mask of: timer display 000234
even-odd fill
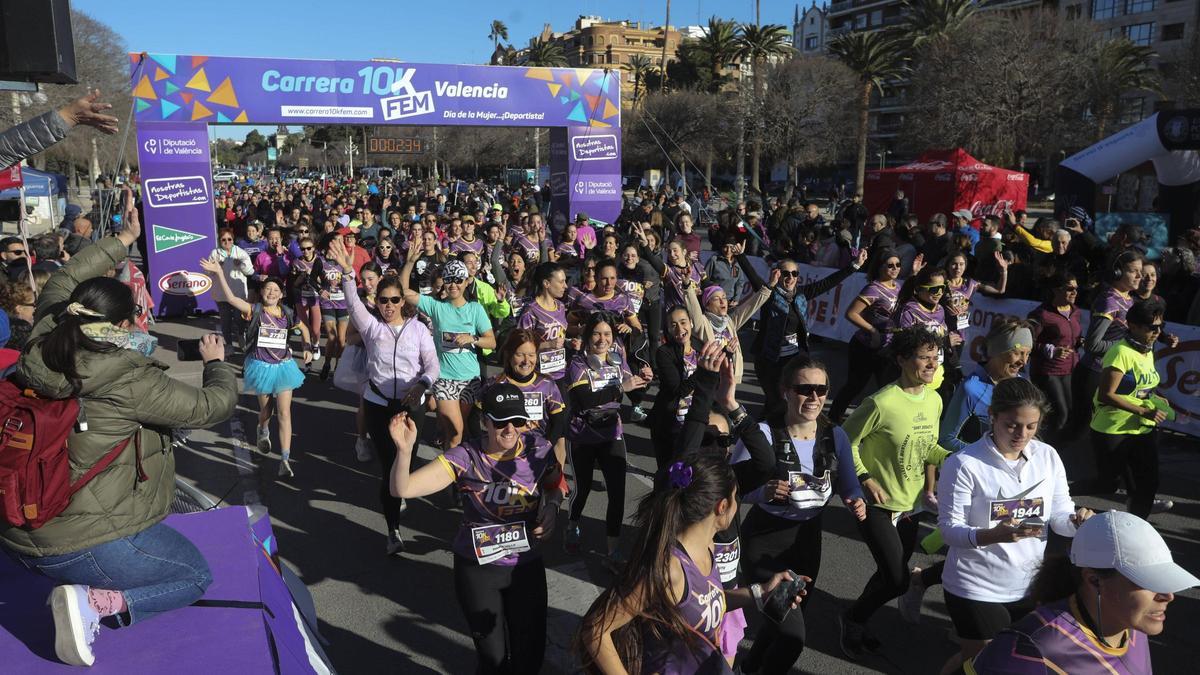
[[[367,153],[372,154],[424,154],[425,150],[424,140],[420,138],[408,137],[395,138],[370,136],[367,140]]]

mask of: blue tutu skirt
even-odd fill
[[[294,360],[290,358],[278,364],[268,363],[249,357],[244,360],[243,373],[243,393],[258,395],[275,395],[281,392],[297,389],[303,384],[305,378]]]

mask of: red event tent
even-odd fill
[[[987,165],[977,160],[961,148],[953,150],[928,151],[913,162],[896,168],[868,171],[865,176],[864,203],[870,213],[886,213],[898,189],[903,190],[909,202],[909,211],[924,221],[935,213],[949,214],[958,209],[969,209],[977,219],[993,213],[1002,213],[1005,209],[1022,210],[1026,208],[1029,182],[1028,174]]]

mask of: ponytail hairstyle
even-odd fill
[[[532,275],[532,279],[530,291],[535,295],[540,295],[544,290],[544,285],[552,279],[555,272],[563,270],[562,266],[554,262],[545,262],[536,266]]]
[[[132,322],[138,310],[131,291],[125,284],[111,277],[95,277],[81,282],[72,292],[66,305],[58,310],[56,326],[45,335],[36,339],[32,344],[40,345],[43,361],[50,370],[64,376],[69,381],[75,396],[82,390],[82,381],[77,369],[80,350],[96,353],[107,353],[121,349],[115,345],[95,340],[84,334],[81,327],[87,323],[106,322],[116,325],[126,321]]]
[[[898,317],[906,303],[914,299],[916,290],[919,286],[930,285],[933,277],[940,276],[945,280],[947,275],[940,266],[927,264],[917,273],[905,280],[898,293],[893,317]]]
[[[644,649],[643,636],[656,643],[684,643],[694,650],[701,647],[700,639],[683,620],[677,609],[678,600],[672,592],[670,573],[674,550],[683,532],[708,517],[722,499],[735,499],[736,480],[725,454],[693,448],[677,455],[662,489],[653,490],[640,501],[633,522],[639,533],[633,544],[629,562],[611,586],[602,593],[585,614],[575,641],[575,649],[586,672],[596,672],[589,648],[595,645],[616,611],[621,609],[634,617],[633,621],[612,634],[614,645],[623,663],[632,675],[639,675]]]
[[[892,258],[902,261],[898,253],[893,248],[883,248],[876,252],[873,259],[869,265],[870,281],[878,281],[882,279],[886,263]]]
[[[1082,569],[1073,564],[1067,555],[1059,554],[1047,554],[1028,588],[1026,597],[1038,606],[1060,601],[1075,595],[1084,584]],[[1102,578],[1107,578],[1118,574],[1117,570],[1092,568],[1092,571]]]

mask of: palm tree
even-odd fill
[[[762,93],[763,70],[771,57],[791,54],[793,50],[790,35],[785,26],[777,24],[770,24],[762,26],[742,24],[738,38],[736,56],[742,59],[750,59],[752,67],[755,108],[761,103]],[[757,123],[754,128],[754,135],[752,147],[752,173],[751,184],[754,189],[760,191],[761,134]]]
[[[907,35],[913,46],[919,46],[925,42],[945,40],[972,17],[979,7],[974,0],[905,0],[903,13],[907,16],[900,28],[900,34]]]
[[[537,39],[528,49],[524,57],[523,65],[539,67],[560,67],[567,66],[568,62],[561,42],[550,40]]]
[[[709,20],[703,36],[695,41],[697,47],[704,56],[710,69],[711,75],[710,91],[717,92],[723,83],[724,77],[722,73],[724,66],[737,57],[739,47],[737,22],[712,16]]]
[[[500,40],[509,40],[508,30],[506,24],[499,20],[492,20],[490,27],[490,31],[488,36],[493,42],[494,46],[493,53],[498,49]]]
[[[633,75],[634,81],[634,88],[632,105],[636,108],[640,97],[640,90],[648,75],[652,74],[656,69],[650,57],[643,54],[633,54],[626,64],[622,64],[622,69],[629,71]]]
[[[904,40],[878,32],[852,32],[841,36],[830,43],[828,52],[849,67],[858,77],[860,86],[857,97],[858,111],[856,186],[857,193],[862,195],[865,172],[868,136],[868,114],[871,94],[874,89],[881,92],[884,82],[901,77],[908,69],[908,59]]]
[[[1088,74],[1089,103],[1097,126],[1097,139],[1104,139],[1107,128],[1116,116],[1122,94],[1134,90],[1144,90],[1158,93],[1160,88],[1160,79],[1151,61],[1158,55],[1151,47],[1137,45],[1126,38],[1122,37],[1102,42],[1094,48],[1091,60],[1091,70]]]

